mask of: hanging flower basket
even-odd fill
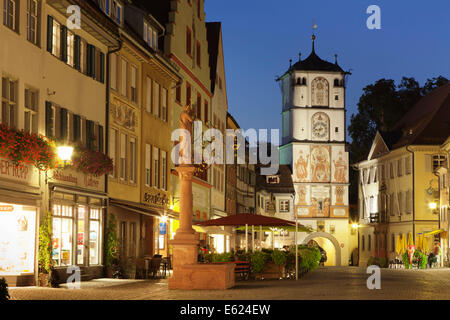
[[[72,165],[75,169],[84,173],[92,175],[97,177],[103,175],[110,174],[113,170],[113,160],[103,153],[102,152],[89,150],[89,149],[78,145],[75,148],[74,153],[72,157]]]
[[[31,164],[41,171],[45,171],[62,167],[62,163],[57,154],[55,141],[40,134],[28,133],[23,130],[18,130],[11,128],[4,124],[0,124],[0,157],[7,158],[17,167],[23,167]],[[113,160],[103,153],[98,151],[93,151],[81,146],[76,145],[70,166],[79,171],[96,177],[111,173],[113,170]]]
[[[0,124],[0,156],[9,159],[17,167],[23,167],[27,165],[32,165],[43,172],[57,167],[58,163],[55,146],[54,142],[43,135],[32,133],[28,133],[23,130],[18,130],[11,128],[4,124]]]

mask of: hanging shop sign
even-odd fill
[[[146,202],[152,204],[161,206],[168,207],[170,203],[169,198],[166,194],[162,193],[158,193],[152,194],[147,192],[145,193],[144,194],[144,202]]]
[[[161,235],[165,235],[166,233],[167,227],[167,223],[159,223],[159,234]]]

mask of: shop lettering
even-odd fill
[[[154,195],[146,193],[144,195],[144,201],[149,203],[166,206],[169,204],[169,200],[167,196],[163,194],[162,197],[160,193]]]
[[[99,184],[99,181],[94,179],[93,177],[85,175],[84,180],[85,186],[89,187],[93,187],[98,188]]]
[[[54,179],[58,180],[72,183],[77,184],[78,180],[77,178],[72,176],[72,174],[66,175],[63,174],[59,171],[55,171],[54,175]]]
[[[0,160],[0,174],[10,176],[19,179],[26,180],[28,176],[28,167],[18,167],[16,166],[11,162],[7,160]]]

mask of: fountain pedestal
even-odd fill
[[[176,169],[178,173],[180,181],[180,215],[179,217],[180,225],[173,239],[169,242],[173,247],[173,275],[169,280],[169,289],[227,289],[234,286],[235,282],[234,269],[236,264],[200,264],[197,262],[199,241],[196,238],[195,231],[192,227],[193,206],[192,179],[195,169],[192,165],[178,165]]]

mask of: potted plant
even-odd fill
[[[117,226],[115,216],[111,213],[106,232],[105,254],[105,258],[106,276],[109,278],[113,278],[114,274],[116,270],[119,266],[119,243],[117,237]]]
[[[277,267],[278,265],[279,278],[283,278],[284,276],[284,269],[287,258],[287,256],[285,252],[275,249],[271,254],[272,261],[274,262]]]
[[[43,221],[39,228],[39,252],[38,257],[39,279],[39,286],[50,286],[53,267],[52,258],[52,220],[51,213],[47,212],[44,217]]]
[[[262,274],[261,274],[264,268],[267,258],[267,254],[261,251],[257,251],[252,254],[250,258],[251,264],[251,268],[252,272],[255,276],[255,278],[259,279],[263,279]]]
[[[10,299],[10,296],[8,290],[8,285],[5,278],[1,278],[0,281],[0,302],[6,301]]]

